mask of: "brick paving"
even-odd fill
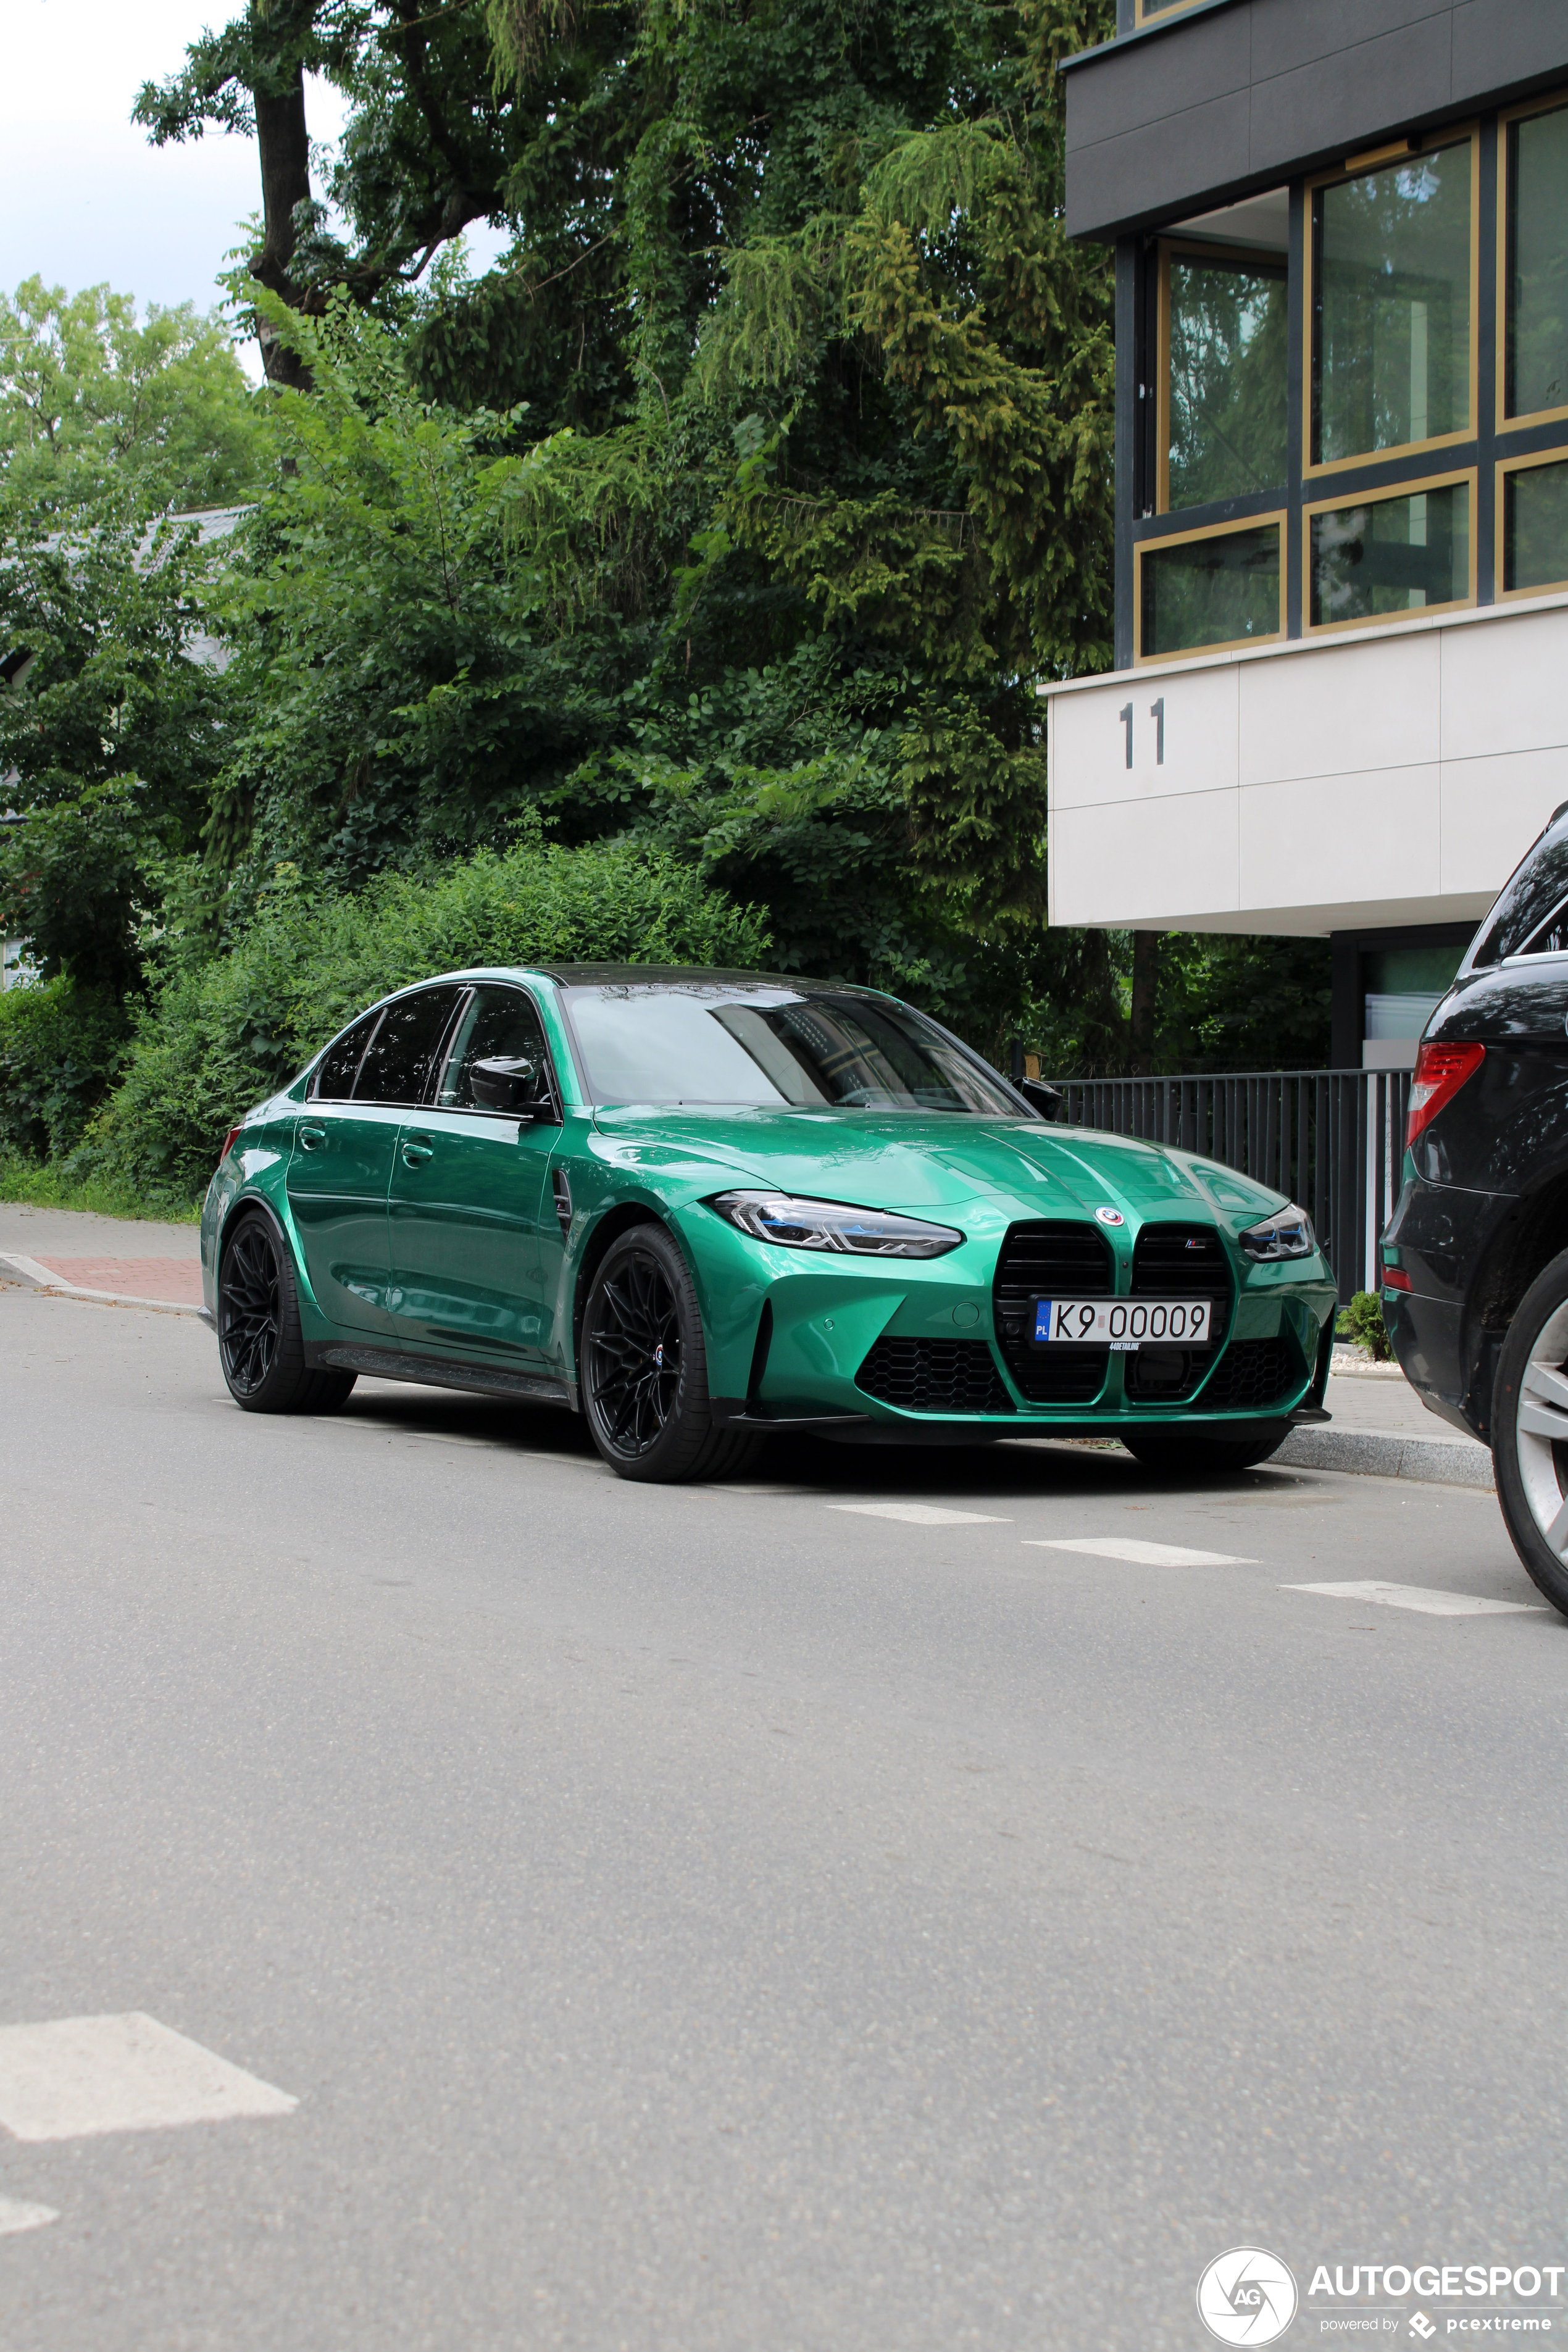
[[[66,1256],[38,1255],[35,1262],[63,1281],[81,1288],[135,1297],[200,1307],[203,1299],[200,1262],[171,1257]]]

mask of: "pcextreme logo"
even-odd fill
[[[1197,2310],[1205,2329],[1217,2342],[1229,2347],[1261,2347],[1272,2344],[1289,2327],[1298,2308],[1298,2289],[1292,2272],[1278,2256],[1266,2250],[1241,2246],[1219,2255],[1205,2267],[1197,2287]]]

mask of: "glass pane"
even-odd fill
[[[1367,619],[1466,599],[1469,593],[1469,491],[1465,483],[1402,497],[1363,502],[1311,517],[1310,625]]]
[[[1568,579],[1568,460],[1511,471],[1503,477],[1504,528],[1504,589],[1549,588]]]
[[[1016,1118],[1018,1101],[990,1069],[910,1007],[850,990],[795,991],[787,982],[695,981],[663,984],[620,983],[571,988],[565,998],[593,1102],[932,1110]]]
[[[1271,523],[1254,530],[1232,531],[1168,548],[1145,545],[1142,554],[1141,654],[1147,656],[1279,633],[1280,551],[1279,525]]]
[[[1505,410],[1511,416],[1568,404],[1568,108],[1509,126],[1509,268]]]
[[[498,986],[480,987],[458,1027],[436,1097],[440,1106],[477,1109],[471,1087],[471,1072],[474,1062],[494,1058],[531,1060],[539,1070],[541,1097],[547,1092],[545,1045],[540,1018],[531,1000],[520,991]]]
[[[1169,440],[1169,506],[1177,509],[1272,488],[1284,483],[1287,472],[1287,286],[1284,264],[1243,263],[1173,254],[1170,258]]]
[[[1468,943],[1463,940],[1446,945],[1402,948],[1367,953],[1363,960],[1364,995],[1364,1034],[1368,1039],[1418,1039],[1431,1015],[1451,984]]]
[[[365,1049],[382,1017],[379,1009],[363,1017],[331,1046],[318,1069],[310,1092],[318,1099],[348,1099]]]
[[[1472,151],[1468,141],[1315,193],[1312,461],[1325,463],[1465,430],[1469,424]]]
[[[1563,913],[1568,895],[1568,816],[1556,816],[1529,851],[1493,905],[1471,953],[1472,968],[1479,969],[1522,951],[1546,952],[1555,919]]]
[[[388,1006],[383,1023],[363,1061],[353,1091],[355,1100],[413,1105],[423,1100],[434,1057],[461,991],[456,985],[426,989]]]

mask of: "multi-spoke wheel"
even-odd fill
[[[1492,1405],[1492,1437],[1500,1505],[1512,1542],[1530,1575],[1552,1605],[1568,1616],[1568,1252],[1549,1264],[1521,1302],[1500,1353]]]
[[[581,1355],[583,1402],[592,1436],[604,1459],[622,1476],[636,1480],[671,1481],[731,1473],[755,1450],[755,1437],[715,1427],[710,1411],[701,1318],[691,1276],[679,1249],[664,1227],[649,1223],[635,1227],[614,1241],[594,1276],[584,1316]]]
[[[216,1313],[221,1366],[230,1392],[245,1410],[269,1412],[332,1411],[343,1402],[355,1384],[353,1372],[307,1368],[290,1256],[264,1213],[243,1212],[225,1239],[219,1267]]]

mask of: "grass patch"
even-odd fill
[[[99,1176],[72,1177],[59,1165],[37,1161],[17,1154],[0,1152],[0,1202],[89,1213],[114,1218],[195,1224],[199,1222],[202,1203],[174,1195],[146,1196],[117,1179]]]

